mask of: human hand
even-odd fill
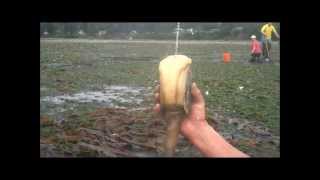
[[[202,154],[209,157],[249,157],[249,156],[238,150],[231,145],[210,126],[206,120],[205,109],[205,102],[200,90],[193,82],[191,92],[192,98],[192,102],[191,109],[188,115],[182,120],[180,128],[182,134],[194,145],[199,149]],[[155,91],[155,105],[153,109],[155,113],[160,113],[161,109],[160,102],[160,97],[159,93],[160,87],[158,86]]]
[[[205,113],[205,102],[200,90],[198,88],[194,82],[192,85],[191,93],[192,97],[192,103],[191,107],[190,112],[185,119],[182,120],[181,125],[181,129],[180,129],[182,134],[187,137],[192,137],[192,133],[194,133],[194,130],[200,131],[209,125],[206,120]],[[155,91],[155,101],[154,112],[156,113],[160,113],[160,109],[161,109],[160,105],[159,86],[158,86]]]

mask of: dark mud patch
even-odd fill
[[[50,156],[54,157],[63,155],[67,157],[71,156],[80,157],[159,157],[163,157],[163,143],[165,136],[166,122],[158,116],[154,115],[151,109],[147,108],[136,110],[130,110],[123,108],[98,108],[97,110],[87,114],[94,122],[92,128],[81,127],[71,131],[73,132],[64,132],[59,135],[55,134],[61,139],[54,142],[48,141],[48,137],[40,139],[43,145],[46,142],[53,144],[57,142],[61,144],[70,144],[67,152],[61,149],[57,150],[57,146],[49,146],[53,148],[44,148],[44,145],[41,146],[41,156],[46,157]],[[201,154],[182,136],[180,136],[176,151],[176,157],[201,157]]]
[[[165,136],[166,122],[160,117],[155,115],[150,108],[139,108],[135,109],[119,108],[99,108],[87,114],[89,118],[93,121],[93,126],[89,128],[87,127],[82,127],[65,131],[59,134],[54,134],[59,138],[51,140],[50,137],[43,137],[40,141],[42,142],[41,149],[41,156],[46,157],[57,157],[55,156],[74,157],[164,157],[163,147],[163,143]],[[207,119],[210,125],[214,127],[226,140],[236,147],[254,157],[279,157],[280,138],[275,136],[262,126],[240,119],[230,118],[216,113],[213,115],[208,115]],[[202,157],[199,151],[182,136],[179,136],[175,157]],[[41,122],[44,124],[50,124],[47,119],[43,118]],[[49,147],[44,146],[46,143],[51,144]],[[66,148],[62,146],[67,145],[69,146]],[[58,128],[63,128],[63,125]],[[60,144],[58,147],[56,143]]]

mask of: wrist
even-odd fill
[[[205,121],[203,122],[199,122],[196,124],[186,123],[183,129],[182,128],[182,132],[192,144],[196,146],[201,152],[206,151],[204,150],[211,145],[207,144],[213,141],[214,142],[215,142],[216,136],[212,136],[212,131],[214,131],[210,125]]]
[[[221,140],[221,139],[214,129],[208,125],[209,126],[203,126],[201,130],[196,130],[197,132],[192,133],[192,135],[190,139],[195,146],[206,156],[216,156],[218,155],[217,151],[217,147],[224,143]]]
[[[200,122],[196,122],[196,123],[189,120],[185,120],[182,124],[181,127],[181,131],[183,135],[187,137],[190,141],[192,141],[196,140],[199,135],[199,133],[201,133],[205,131],[209,125],[205,120]]]
[[[192,143],[194,145],[200,150],[203,155],[210,157],[248,157],[248,156],[235,148],[231,145],[220,135],[207,123],[203,123],[203,124],[196,129],[197,128],[192,128],[189,130],[188,137],[187,137]]]

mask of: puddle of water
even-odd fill
[[[59,68],[63,69],[72,68],[73,66],[69,64],[59,63],[49,63],[44,65],[46,66],[44,67],[50,68],[52,68],[61,69]]]
[[[51,64],[46,64],[47,67],[54,67],[52,68],[57,67],[66,66],[66,64],[60,63],[49,63]]]
[[[40,87],[40,91],[47,91],[49,89],[46,87]]]
[[[140,104],[143,100],[143,99],[146,94],[145,92],[146,88],[142,87],[117,86],[105,86],[103,90],[101,91],[94,91],[82,92],[71,95],[52,96],[48,96],[41,98],[41,101],[45,102],[49,102],[58,105],[62,104],[68,101],[78,102],[82,103],[95,102],[105,104],[112,107],[115,107],[117,103],[128,104]],[[122,106],[118,106],[116,107],[120,107]]]

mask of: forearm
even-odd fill
[[[191,142],[206,156],[211,157],[250,157],[238,150],[230,144],[221,136],[209,125],[205,125],[201,131],[197,130],[197,134],[196,132],[190,133],[191,135],[192,136],[188,137]]]

